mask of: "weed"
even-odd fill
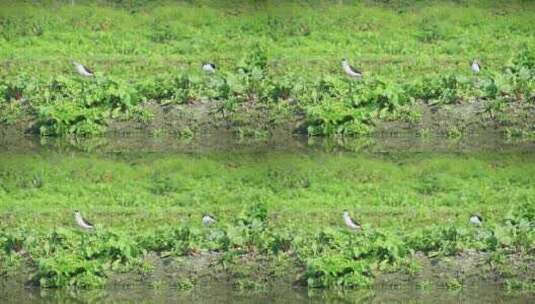
[[[232,17],[228,24],[204,22],[206,14],[229,19],[227,9],[197,6],[193,4],[173,5],[169,4],[157,9],[148,4],[141,13],[139,4],[130,12],[123,5],[111,9],[81,5],[76,10],[91,21],[87,23],[73,21],[78,43],[67,46],[63,40],[53,38],[50,32],[67,37],[72,36],[72,24],[61,20],[76,20],[70,10],[49,11],[44,7],[9,8],[0,17],[3,37],[7,42],[7,48],[0,56],[8,67],[0,72],[0,112],[4,123],[14,123],[28,116],[38,121],[34,130],[43,135],[93,135],[105,132],[108,122],[113,120],[137,118],[146,123],[151,118],[138,107],[142,101],[151,101],[163,106],[195,103],[201,100],[215,102],[217,111],[241,137],[267,138],[280,122],[296,116],[304,121],[308,135],[360,135],[372,133],[376,120],[399,120],[414,123],[419,120],[418,114],[410,110],[415,100],[422,100],[431,104],[456,104],[480,98],[489,99],[492,113],[500,111],[506,103],[535,100],[535,67],[532,51],[533,39],[517,31],[506,32],[507,42],[513,46],[518,39],[520,46],[516,52],[501,46],[502,40],[488,34],[500,24],[507,24],[508,19],[500,17],[502,23],[488,22],[496,17],[491,10],[471,2],[466,4],[481,14],[493,16],[467,28],[461,24],[472,24],[473,16],[462,14],[464,6],[451,5],[446,16],[438,13],[434,4],[429,4],[431,13],[418,12],[406,27],[398,27],[401,16],[389,10],[381,14],[385,39],[374,39],[362,35],[375,35],[376,28],[372,23],[359,21],[352,24],[361,34],[358,52],[365,58],[366,77],[361,81],[348,81],[341,73],[333,73],[333,58],[320,56],[306,45],[318,45],[318,49],[328,50],[334,45],[345,47],[347,39],[343,34],[331,35],[333,26],[331,14],[340,14],[353,5],[346,4],[330,9],[328,14],[319,14],[313,6],[299,11],[296,16],[273,16],[260,11],[251,12],[252,17]],[[67,49],[72,56],[84,57],[88,48],[94,49],[94,54],[117,54],[117,58],[102,60],[99,56],[86,59],[99,63],[100,71],[94,79],[66,76],[49,76],[65,74],[63,62],[69,61],[56,49]],[[484,63],[484,72],[472,82],[468,62],[464,68],[459,63],[466,62],[466,53],[479,53],[489,61]],[[214,75],[203,77],[198,74],[201,59],[221,59],[223,68]],[[471,41],[473,37],[480,37],[487,47],[482,51],[475,44],[461,43],[466,49],[459,50],[459,41]],[[31,65],[15,58],[41,58],[40,52],[50,53],[52,64],[28,59]],[[95,31],[106,33],[102,43],[89,45]],[[376,9],[363,6],[358,8],[375,15]],[[389,60],[394,50],[396,64],[382,63]],[[448,22],[449,16],[456,16],[464,22]],[[210,41],[221,41],[216,50]],[[316,36],[330,38],[320,43]],[[522,20],[527,17],[520,14],[514,18]],[[36,41],[30,45],[23,42],[28,39]],[[180,53],[180,61],[170,54]],[[24,100],[24,106],[19,105],[15,100]],[[300,40],[299,46],[294,45],[295,38]],[[169,70],[177,64],[177,71]]]
[[[1,200],[0,259],[2,276],[8,276],[28,263],[35,266],[32,281],[44,287],[65,287],[90,288],[102,286],[113,272],[130,272],[146,276],[153,269],[144,258],[150,252],[163,258],[218,253],[216,269],[234,274],[243,288],[265,286],[264,280],[253,280],[248,276],[257,270],[241,267],[245,260],[266,258],[268,264],[283,260],[284,269],[295,268],[301,275],[303,284],[317,288],[352,288],[372,286],[376,273],[399,271],[413,275],[419,269],[412,259],[413,252],[419,251],[433,257],[452,256],[475,250],[489,253],[488,265],[502,268],[505,277],[510,254],[533,254],[534,209],[530,191],[532,163],[529,155],[470,156],[416,155],[406,159],[347,155],[327,156],[320,154],[305,157],[288,154],[252,155],[176,155],[148,154],[142,159],[135,156],[65,156],[53,153],[39,156],[4,154],[0,159]],[[70,208],[73,202],[68,198],[77,195],[78,202],[91,201],[97,223],[103,224],[93,234],[64,228],[51,228],[51,222],[65,227],[69,211],[50,204],[51,198]],[[347,201],[367,202],[356,215],[364,224],[364,231],[357,233],[347,232],[339,215],[339,196],[341,192]],[[474,209],[497,208],[495,213],[486,213],[483,228],[470,227],[467,217]],[[218,213],[218,225],[201,228],[197,215],[208,210]],[[41,212],[31,216],[15,208],[22,196],[28,206]],[[232,170],[222,170],[231,159],[237,166]],[[515,201],[513,205],[501,204],[504,195]],[[123,210],[125,201],[130,201],[127,214]],[[8,215],[16,212],[16,224]],[[285,273],[280,268],[272,273]],[[501,186],[488,189],[489,184]]]
[[[459,280],[455,278],[452,278],[446,282],[446,287],[451,290],[456,290],[461,289],[463,288],[463,284],[462,280]]]

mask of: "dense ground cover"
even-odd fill
[[[10,279],[20,273],[28,273],[30,281],[42,287],[92,287],[105,285],[108,279],[122,272],[147,278],[159,263],[147,258],[156,255],[161,258],[211,257],[210,274],[230,273],[233,282],[239,288],[259,288],[289,273],[295,274],[287,284],[300,284],[311,287],[362,287],[374,284],[374,279],[382,274],[394,272],[416,276],[424,267],[419,256],[439,259],[477,254],[481,257],[475,276],[481,280],[493,273],[505,287],[533,289],[534,229],[534,158],[528,154],[388,154],[384,155],[311,153],[300,154],[270,151],[255,153],[157,154],[97,154],[54,152],[31,154],[3,153],[0,158],[0,275]],[[82,232],[75,226],[72,213],[77,208],[98,225],[95,233]],[[364,230],[358,234],[348,231],[341,220],[341,211],[346,208],[364,224]],[[445,283],[451,288],[461,288],[465,279],[475,274],[454,271]],[[197,283],[198,273],[173,280],[174,287],[189,288]],[[474,212],[481,212],[485,220],[481,229],[469,225],[468,216]],[[216,226],[202,227],[200,219],[204,212],[213,213],[218,219]]]
[[[128,1],[100,2],[79,1],[73,6],[54,1],[31,3],[2,1],[0,13],[0,97],[0,119],[5,125],[30,120],[24,128],[43,135],[98,134],[105,131],[111,120],[137,120],[148,123],[154,116],[144,105],[148,100],[160,105],[195,105],[204,101],[212,105],[210,115],[226,120],[238,133],[255,136],[267,134],[283,120],[297,118],[302,122],[300,130],[311,135],[364,134],[371,133],[377,120],[418,121],[423,114],[413,107],[417,101],[440,106],[485,101],[482,113],[493,117],[509,104],[534,104],[535,73],[534,4],[527,1],[400,2],[396,4],[368,1],[362,3],[321,1],[273,3],[266,1],[251,2],[200,1],[171,3],[163,1],[135,2]],[[340,69],[340,60],[345,57],[364,70],[363,81],[349,80]],[[82,79],[76,75],[70,63],[73,58],[97,70],[96,79]],[[201,74],[200,63],[213,60],[221,69],[211,78]],[[474,78],[468,65],[472,58],[480,58],[484,71]],[[534,133],[533,127],[528,125],[514,134]],[[253,122],[266,116],[260,125]],[[190,129],[178,133],[191,135]]]
[[[309,135],[359,135],[372,133],[378,121],[403,121],[413,125],[426,115],[416,106],[422,104],[433,111],[476,104],[475,111],[498,122],[510,135],[533,136],[535,125],[528,123],[535,106],[534,4],[528,1],[400,1],[395,4],[376,1],[298,1],[281,3],[222,1],[75,1],[76,5],[55,1],[0,1],[0,137],[10,125],[45,136],[102,134],[115,123],[123,121],[149,124],[159,113],[186,109],[182,116],[203,112],[206,119],[244,136],[267,137],[276,127],[289,126]],[[534,158],[528,154],[495,154],[369,155],[269,152],[254,154],[87,154],[48,151],[41,153],[0,153],[0,282],[27,274],[22,281],[45,287],[101,287],[123,272],[142,280],[158,270],[159,260],[210,258],[210,274],[229,273],[236,287],[260,288],[276,275],[295,274],[289,281],[311,287],[357,287],[374,285],[374,280],[389,271],[415,276],[425,264],[419,257],[437,259],[466,257],[473,253],[481,259],[479,275],[495,274],[506,287],[533,289],[534,213]],[[78,209],[98,224],[96,233],[85,233],[74,228],[71,211]],[[350,233],[341,223],[340,212],[347,207],[365,226],[363,233]],[[340,61],[344,56],[365,72],[363,80],[349,80],[340,69]],[[69,60],[80,61],[96,70],[95,78],[82,78],[74,72]],[[205,131],[196,124],[179,124],[178,136],[194,136]],[[200,214],[210,211],[220,219],[217,225],[207,228],[200,225]],[[486,221],[479,230],[466,222],[471,212],[482,212]],[[220,68],[214,76],[201,73],[200,63],[213,60]],[[505,108],[528,120],[519,130],[511,118],[501,116]],[[173,281],[179,289],[197,284],[195,274]],[[447,287],[461,288],[466,274],[460,273],[447,280]],[[483,72],[474,76],[468,65],[473,57],[482,60]],[[463,130],[463,125],[448,132],[457,137]],[[169,131],[161,127],[153,136]]]

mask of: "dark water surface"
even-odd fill
[[[241,139],[226,135],[219,136],[209,135],[201,138],[183,139],[171,136],[154,137],[142,134],[125,136],[118,135],[102,137],[78,138],[51,138],[30,136],[26,137],[16,137],[4,136],[0,135],[0,152],[36,152],[44,150],[63,151],[67,150],[89,152],[119,152],[124,153],[131,152],[135,153],[156,152],[201,153],[222,152],[244,152],[273,150],[292,151],[341,151],[383,153],[441,152],[446,153],[473,152],[535,152],[535,140],[508,139],[496,134],[491,134],[468,136],[454,139],[441,137],[389,136],[353,138],[312,138],[300,136],[296,137],[275,137],[268,139]]]
[[[284,288],[265,291],[251,292],[240,292],[233,289],[215,286],[204,286],[188,291],[184,291],[173,289],[157,289],[145,288],[83,291],[56,290],[18,289],[4,290],[0,292],[0,303],[156,303],[203,303],[212,304],[251,303],[356,303],[479,303],[534,303],[535,295],[527,293],[509,293],[500,288],[490,285],[459,289],[457,290],[450,290],[438,288],[420,289],[392,289],[388,288],[377,290],[360,290],[347,292],[306,290],[301,288],[297,289],[288,289]]]

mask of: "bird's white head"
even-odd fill
[[[347,209],[344,209],[343,212],[343,216],[349,216],[349,213]]]

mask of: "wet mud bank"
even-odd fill
[[[107,282],[103,289],[132,289],[147,288],[153,290],[170,289],[184,291],[198,290],[210,286],[217,289],[225,289],[237,291],[252,291],[259,292],[280,289],[306,289],[307,283],[303,279],[304,265],[300,265],[292,255],[271,256],[248,254],[238,258],[230,264],[226,260],[224,252],[205,252],[187,256],[173,257],[152,253],[146,254],[143,262],[147,271],[123,272],[110,272],[107,276]],[[399,290],[415,288],[422,290],[437,288],[456,290],[479,288],[486,288],[520,292],[535,296],[535,258],[529,254],[515,254],[507,256],[504,260],[495,260],[491,253],[468,250],[455,256],[439,257],[431,257],[417,251],[412,258],[414,269],[391,272],[376,271],[373,285],[363,289],[384,290],[394,289]],[[25,265],[14,271],[4,270],[0,275],[0,296],[8,291],[23,288],[39,288],[31,278],[36,266],[27,258]]]
[[[245,104],[231,112],[224,112],[216,103],[200,101],[182,105],[162,105],[155,102],[147,102],[140,106],[146,115],[146,119],[130,118],[106,119],[106,135],[116,135],[147,134],[154,137],[169,135],[181,138],[200,137],[210,135],[233,136],[241,138],[268,138],[284,136],[306,136],[309,123],[302,109],[291,107],[282,108],[260,104]],[[510,138],[535,139],[535,104],[521,102],[505,104],[494,110],[492,101],[481,100],[468,103],[444,105],[433,105],[423,102],[417,102],[403,109],[408,115],[400,114],[398,118],[373,118],[371,122],[371,136],[393,135],[444,136],[450,138],[457,138],[477,134],[493,134]],[[5,137],[26,134],[39,134],[35,119],[31,113],[26,113],[10,124],[0,124],[0,136]]]

